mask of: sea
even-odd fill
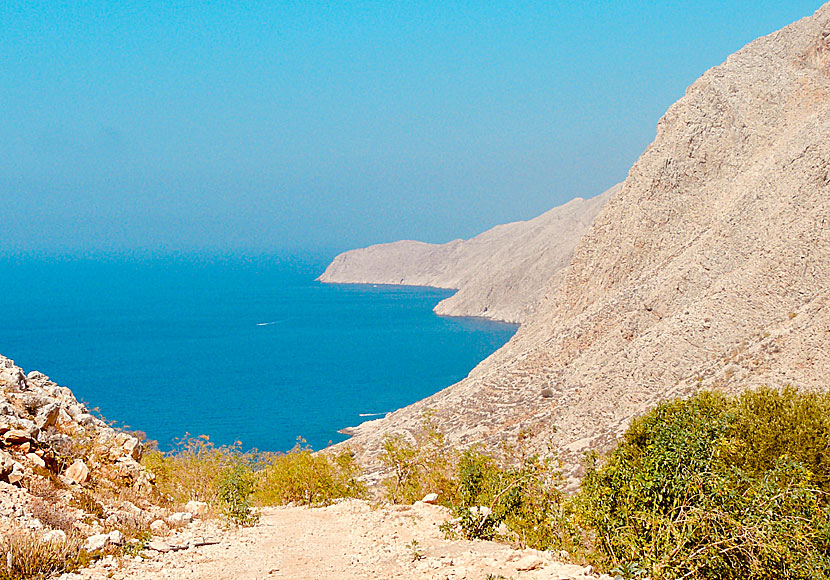
[[[172,450],[184,437],[205,435],[217,445],[237,444],[244,450],[287,451],[301,438],[315,450],[346,438],[339,430],[383,415],[432,394],[464,378],[474,366],[506,342],[518,327],[476,318],[439,317],[432,312],[434,306],[453,292],[434,288],[373,285],[328,285],[315,282],[333,255],[299,256],[186,256],[63,258],[46,257],[14,258],[0,261],[0,352],[26,371],[39,370],[61,385],[71,387],[77,398],[120,427],[143,432],[163,450]]]

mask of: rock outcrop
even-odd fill
[[[440,245],[411,241],[402,241],[349,251],[337,256],[318,280],[329,283],[354,283],[426,286],[459,290],[455,294],[439,303],[434,310],[439,314],[453,316],[476,316],[511,322],[522,322],[532,311],[541,298],[551,277],[570,262],[575,244],[586,231],[606,201],[620,189],[618,185],[591,199],[576,198],[533,219],[497,226],[469,240],[458,240]]]
[[[826,390],[830,384],[830,213],[830,3],[813,15],[748,45],[697,80],[659,122],[656,137],[630,171],[618,194],[611,197],[575,249],[572,262],[554,276],[543,299],[509,343],[474,369],[468,378],[421,402],[354,429],[351,447],[376,451],[384,433],[415,429],[424,410],[434,409],[434,418],[457,442],[496,441],[530,430],[539,444],[550,435],[561,448],[568,472],[578,471],[578,458],[586,448],[604,448],[623,432],[630,420],[664,398],[687,395],[703,387],[737,391],[764,384]]]
[[[9,359],[0,356],[0,535],[21,529],[41,530],[46,534],[83,536],[100,535],[104,529],[120,525],[139,526],[152,516],[130,502],[117,499],[127,491],[135,502],[152,492],[152,477],[139,462],[143,449],[143,443],[134,435],[114,429],[103,420],[92,415],[87,407],[77,400],[69,388],[58,386],[42,373],[32,371],[27,375]],[[144,507],[156,509],[148,500]]]

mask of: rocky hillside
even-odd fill
[[[412,241],[402,241],[346,252],[337,256],[318,280],[330,283],[360,283],[410,285],[457,289],[457,293],[438,304],[435,309],[438,314],[456,316],[478,316],[510,322],[521,322],[534,310],[552,276],[570,262],[574,247],[608,199],[619,190],[619,185],[591,199],[575,199],[531,220],[497,226],[469,240],[458,240],[441,245]]]
[[[704,387],[735,391],[763,384],[777,387],[788,383],[810,389],[828,389],[830,372],[830,71],[830,3],[813,15],[748,45],[697,80],[659,122],[656,137],[630,171],[620,191],[611,197],[575,249],[572,262],[554,276],[541,303],[508,344],[473,370],[467,379],[421,402],[355,429],[352,444],[375,451],[384,432],[415,429],[424,410],[435,409],[437,421],[458,441],[494,441],[530,429],[540,443],[550,435],[562,447],[569,472],[577,470],[579,454],[589,447],[604,447],[622,432],[632,416],[642,413],[660,399],[687,394]]]
[[[192,521],[193,513],[174,514],[160,505],[152,483],[153,476],[139,463],[144,445],[136,436],[114,429],[77,400],[69,388],[57,385],[37,370],[26,374],[9,359],[0,356],[0,540],[28,531],[41,540],[58,544],[78,542],[91,552],[122,548],[136,537],[150,531],[157,532]],[[198,513],[205,509],[207,505],[194,502],[191,508]]]

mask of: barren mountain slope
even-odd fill
[[[620,187],[616,186],[589,200],[577,198],[534,219],[497,226],[469,240],[457,240],[441,245],[412,241],[404,241],[378,245],[339,254],[319,279],[324,282],[416,285],[458,289],[457,293],[440,303],[435,310],[444,315],[479,316],[512,322],[522,322],[537,304],[553,274],[568,264],[577,241],[585,233],[603,205]]]
[[[540,442],[553,423],[559,428],[553,439],[563,446],[569,472],[576,469],[578,455],[588,446],[605,445],[622,432],[630,419],[660,400],[708,387],[735,391],[763,384],[778,387],[788,383],[807,388],[827,389],[830,372],[830,17],[830,3],[813,15],[752,43],[703,75],[658,123],[656,138],[632,168],[620,192],[611,198],[575,249],[572,263],[557,274],[540,306],[506,346],[478,366],[467,379],[421,402],[355,429],[352,445],[375,450],[383,432],[413,428],[424,409],[435,408],[438,420],[456,441],[499,440],[531,427]]]

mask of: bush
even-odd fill
[[[561,531],[568,528],[564,524],[563,517],[564,495],[558,490],[559,472],[555,469],[551,457],[544,460],[535,455],[522,459],[517,466],[501,467],[493,457],[474,449],[466,452],[462,455],[457,467],[458,487],[457,497],[453,510],[464,536],[468,538],[495,539],[500,524],[504,524],[521,546],[539,549],[563,548],[565,538]]]
[[[459,455],[447,443],[444,435],[435,425],[430,412],[424,413],[422,427],[410,440],[399,434],[387,436],[384,440],[380,460],[391,473],[382,483],[387,500],[393,503],[412,503],[423,498],[427,493],[437,493],[442,503],[448,503],[455,497],[456,487],[455,466]]]
[[[364,497],[366,493],[365,485],[359,481],[360,470],[350,453],[346,452],[331,456],[323,454],[313,454],[310,448],[304,445],[304,441],[300,441],[293,450],[286,454],[269,456],[264,462],[264,468],[258,473],[260,485],[256,495],[256,501],[262,505],[280,505],[290,503],[305,505],[328,505],[338,498],[353,497]]]
[[[758,579],[764,578],[813,579],[830,578],[830,509],[827,502],[828,470],[826,450],[830,448],[830,398],[826,395],[802,394],[790,388],[782,393],[762,388],[736,398],[704,392],[688,400],[665,403],[633,422],[622,443],[601,463],[595,455],[591,460],[579,494],[574,498],[575,520],[596,549],[596,557],[607,567],[651,577],[655,580],[687,578]]]
[[[217,498],[224,517],[231,523],[242,526],[255,524],[259,519],[259,513],[251,508],[250,499],[256,488],[256,482],[253,470],[249,466],[239,462],[225,468],[219,476],[217,484]]]
[[[216,447],[207,436],[193,437],[186,435],[183,439],[179,440],[175,452],[165,454],[156,450],[145,453],[141,462],[155,477],[156,488],[166,499],[181,506],[191,500],[201,501],[216,504],[218,497],[218,477],[229,468],[242,462],[249,462],[252,458],[244,457],[237,446],[226,446]]]
[[[16,580],[43,579],[66,572],[71,572],[88,564],[90,559],[81,547],[81,539],[70,537],[64,542],[45,542],[33,533],[20,531],[6,535],[0,541],[0,580]]]

